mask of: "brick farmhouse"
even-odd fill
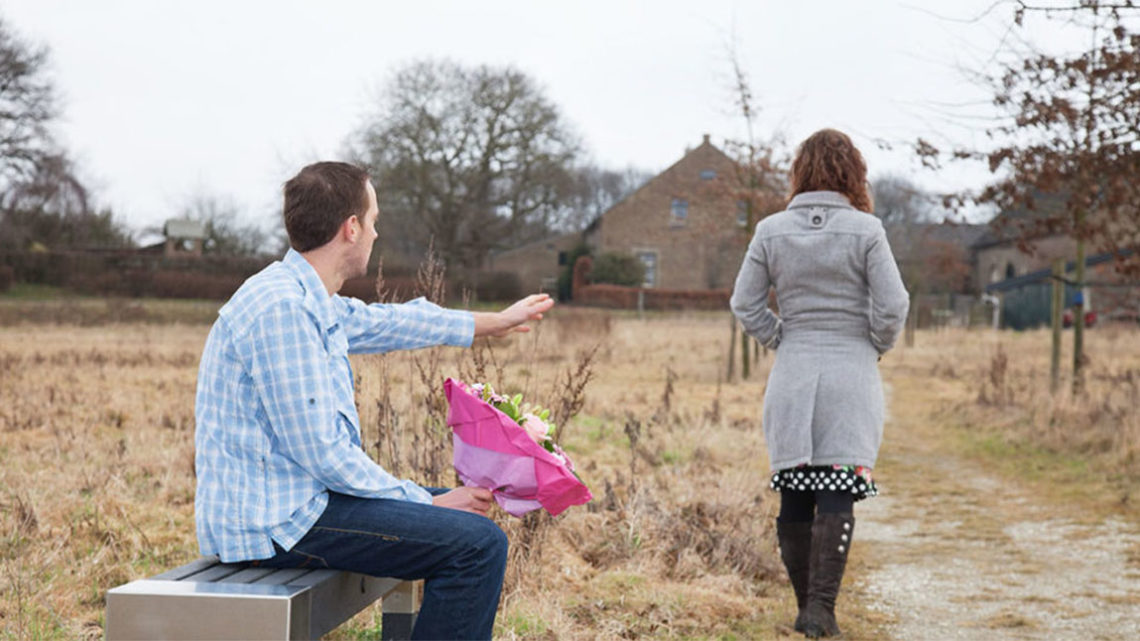
[[[593,221],[584,232],[548,239],[496,254],[491,260],[491,269],[514,272],[519,275],[524,289],[550,291],[566,261],[567,253],[577,244],[586,243],[596,256],[607,252],[633,255],[645,265],[645,288],[671,290],[706,290],[731,288],[751,235],[746,204],[740,197],[738,166],[705,135],[702,143]]]

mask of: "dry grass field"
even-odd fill
[[[723,381],[729,336],[727,313],[635,316],[559,308],[534,332],[464,350],[449,349],[353,358],[366,449],[394,472],[427,483],[451,483],[449,434],[440,422],[443,377],[480,378],[574,418],[565,422],[560,438],[597,498],[560,516],[496,517],[512,539],[512,554],[495,636],[504,639],[790,639],[794,605],[778,559],[771,525],[778,498],[766,488],[766,460],[758,416],[771,355],[761,356],[749,381]],[[53,319],[41,306],[35,323],[21,322],[22,314],[0,310],[0,639],[102,638],[103,597],[108,588],[196,558],[193,528],[193,399],[198,359],[209,325],[155,323],[144,308],[133,319],[114,316],[86,323],[82,314]],[[1051,468],[1079,478],[1107,505],[1129,505],[1140,466],[1140,331],[1107,327],[1089,332],[1090,379],[1087,401],[1048,394],[1048,333],[920,332],[915,348],[901,348],[882,361],[894,413],[923,419],[954,454],[999,462],[1013,475],[1044,477]],[[849,639],[881,639],[893,617],[864,604],[858,544],[839,612]],[[368,638],[380,623],[375,607],[331,635],[338,639]],[[887,493],[905,472],[894,464],[879,475]],[[1069,484],[1048,484],[1061,494],[1074,491]],[[893,424],[887,426],[885,454],[891,449]]]

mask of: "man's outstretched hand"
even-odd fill
[[[492,494],[488,489],[473,487],[460,487],[433,497],[433,505],[475,513],[486,517],[492,503]]]
[[[530,321],[542,320],[543,314],[553,307],[555,301],[547,294],[535,294],[523,298],[502,311],[495,313],[474,313],[475,321],[475,336],[503,336],[515,332],[527,332],[531,329],[526,323]]]

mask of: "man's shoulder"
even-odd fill
[[[277,306],[304,305],[305,292],[300,280],[280,263],[274,263],[245,281],[219,312],[235,330],[239,330],[255,321],[258,317]]]

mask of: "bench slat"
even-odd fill
[[[272,568],[248,567],[233,574],[223,578],[218,581],[220,583],[257,583],[259,579],[278,571]]]
[[[338,570],[326,569],[314,570],[305,575],[298,577],[294,580],[289,582],[289,585],[298,586],[312,586],[333,578],[342,573]]]
[[[216,557],[201,557],[201,558],[153,577],[149,580],[166,580],[177,581],[201,572],[220,563]]]
[[[227,564],[219,563],[215,565],[195,574],[189,575],[179,580],[183,581],[204,582],[215,582],[241,571],[247,567],[245,564]]]
[[[259,584],[288,585],[299,578],[314,571],[310,569],[280,569],[273,573],[253,581],[253,583]]]

